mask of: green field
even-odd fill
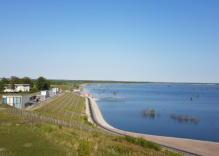
[[[103,155],[110,156],[131,155],[135,156],[146,155],[154,155],[161,156],[166,155],[170,156],[179,154],[168,151],[161,148],[156,144],[141,139],[137,139],[129,137],[121,137],[109,134],[88,123],[85,111],[85,100],[81,97],[70,93],[66,93],[55,98],[41,107],[34,111],[22,111],[3,105],[0,106],[0,155],[38,155],[36,156],[45,155],[67,155],[72,156],[76,155],[83,156],[89,155],[94,156],[99,156]]]
[[[64,90],[69,90],[78,89],[79,88],[79,84],[77,83],[65,83],[61,84],[52,84],[50,88],[62,88]]]

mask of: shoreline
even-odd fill
[[[79,86],[81,87],[88,86],[88,85],[101,84],[123,84],[128,85],[137,84],[135,85],[140,84],[138,85],[145,84],[156,84],[160,85],[158,84],[169,85],[203,85],[210,86],[208,85],[213,86],[219,86],[219,83],[212,82],[206,83],[208,82],[139,82],[135,81],[137,82],[132,81],[134,82],[130,81],[105,81],[101,82],[93,82],[83,83]]]
[[[99,108],[94,98],[90,97],[88,92],[83,88],[82,93],[86,100],[86,110],[89,109],[88,114],[88,119],[92,121],[92,123],[94,123],[101,128],[109,132],[119,135],[126,135],[134,137],[140,137],[146,139],[146,140],[154,142],[164,147],[166,147],[186,154],[193,155],[202,155],[215,156],[219,155],[219,143],[215,142],[206,141],[189,139],[183,138],[170,137],[164,136],[160,136],[145,134],[130,132],[118,129],[112,126],[105,121]]]

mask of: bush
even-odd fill
[[[137,144],[137,139],[133,137],[127,136],[125,136],[125,140],[131,143],[136,144]]]
[[[94,148],[92,143],[88,141],[84,140],[81,140],[79,144],[78,151],[79,156],[85,156],[90,155],[90,154],[93,150]]]
[[[86,116],[84,116],[83,119],[84,121],[88,121],[88,117]]]
[[[130,143],[138,145],[143,147],[146,148],[155,149],[153,150],[160,151],[161,149],[161,148],[158,144],[148,141],[147,141],[142,138],[136,138],[128,136],[125,136],[125,140],[129,142]]]
[[[143,147],[153,149],[157,151],[160,151],[161,147],[157,144],[149,141],[144,140],[143,138],[136,139],[139,140],[137,142],[139,143],[137,144]]]

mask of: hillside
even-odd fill
[[[94,156],[103,155],[110,155],[108,156],[117,155],[132,155],[136,156],[145,155],[155,155],[159,156],[168,155],[179,155],[179,154],[165,150],[156,144],[141,139],[137,139],[129,137],[122,137],[109,134],[92,125],[87,121],[87,117],[85,113],[85,100],[81,97],[70,93],[66,93],[55,98],[54,99],[33,111],[25,111],[17,110],[8,106],[2,105],[0,107],[0,155],[58,155],[90,155]]]

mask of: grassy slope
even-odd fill
[[[63,90],[67,90],[78,89],[76,88],[74,83],[66,83],[68,84],[55,85],[51,85],[51,88],[62,88]]]
[[[114,136],[103,132],[95,131],[90,132],[82,128],[81,129],[75,128],[71,128],[58,124],[53,124],[35,119],[29,120],[31,119],[21,115],[21,113],[6,113],[6,110],[12,109],[8,107],[3,110],[0,106],[0,156],[2,152],[8,153],[6,155],[27,155],[44,155],[91,155],[95,156],[102,155],[131,155],[135,156],[142,155],[178,155],[175,153],[163,150],[164,149],[159,150],[159,146],[150,142],[147,142],[143,140],[137,140],[133,138],[129,138]],[[44,105],[35,112],[44,116],[51,117],[55,119],[59,119],[63,121],[85,125],[91,129],[89,130],[97,130],[97,128],[89,124],[86,119],[85,113],[85,103],[84,99],[78,96],[69,93],[63,95]],[[25,124],[16,125],[17,123],[21,123],[25,121]],[[14,115],[18,115],[15,119]]]
[[[18,119],[11,115],[4,113],[1,109],[3,108],[0,108],[0,155],[24,155],[22,156],[28,155],[26,156],[33,155],[60,155],[65,154],[65,151],[60,147],[59,147],[45,138],[41,128],[37,126],[32,126],[28,124],[22,124],[24,121]]]

